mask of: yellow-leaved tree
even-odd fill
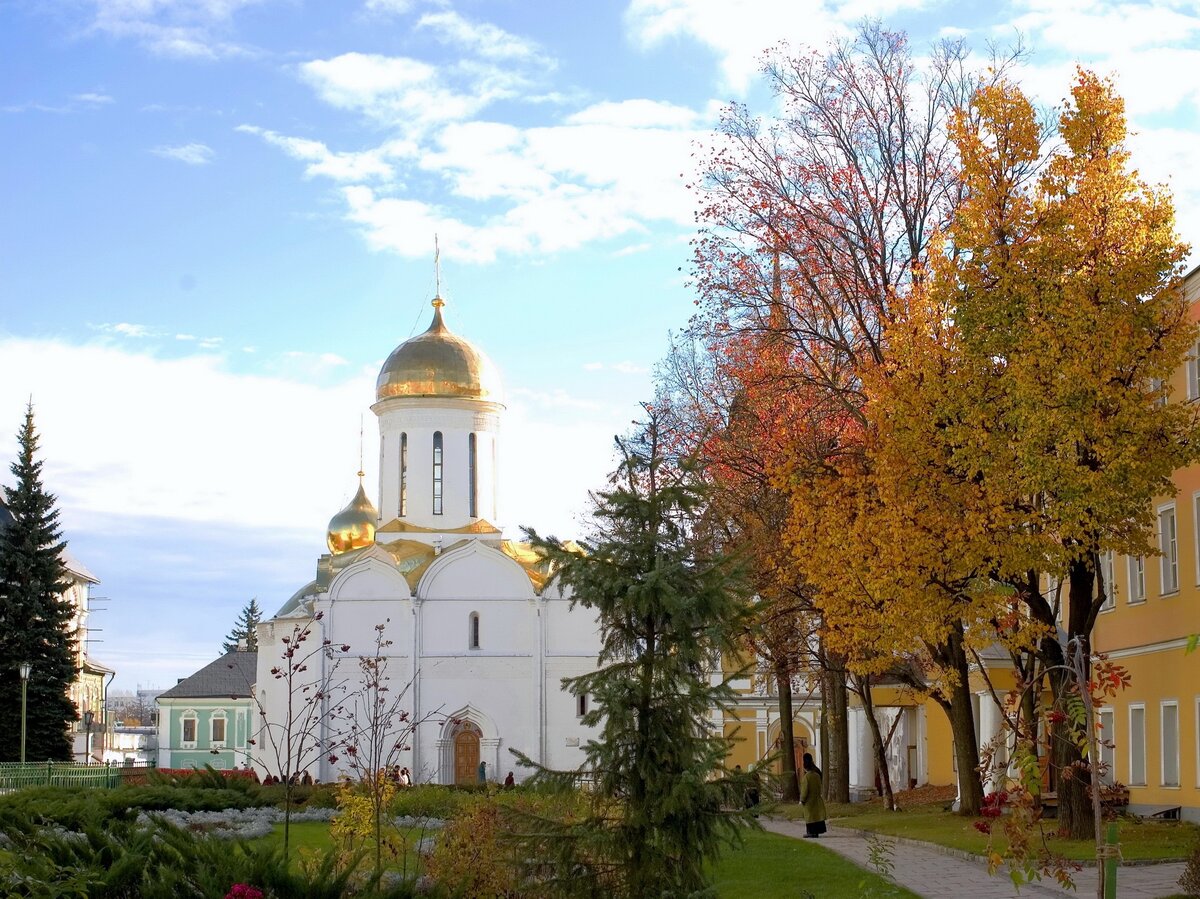
[[[1140,181],[1129,166],[1123,104],[1110,83],[1081,69],[1058,121],[1059,144],[1048,150],[1033,105],[1016,86],[1004,82],[982,87],[950,129],[961,156],[964,197],[944,251],[931,256],[925,321],[910,323],[910,333],[928,336],[908,354],[896,353],[879,394],[880,454],[891,459],[892,485],[875,481],[885,504],[897,483],[908,496],[945,487],[953,570],[980,578],[973,593],[1019,603],[1056,701],[1078,687],[1066,676],[1063,647],[1073,640],[1086,649],[1106,590],[1097,580],[1101,553],[1153,554],[1153,499],[1173,493],[1171,472],[1198,457],[1196,412],[1180,403],[1165,403],[1162,385],[1181,364],[1197,335],[1177,283],[1186,248],[1177,240],[1170,197]],[[1094,837],[1089,797],[1090,771],[1063,722],[1052,735],[1051,766],[1057,777],[1061,827],[1077,839]],[[1067,584],[1061,611],[1044,589],[1047,574]],[[903,533],[910,551],[922,545]]]

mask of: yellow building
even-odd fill
[[[1095,624],[1093,647],[1128,669],[1132,686],[1118,695],[1110,708],[1102,712],[1101,723],[1116,748],[1105,753],[1111,768],[1110,778],[1129,785],[1131,807],[1135,812],[1180,807],[1184,818],[1200,822],[1200,653],[1185,654],[1188,636],[1200,630],[1200,463],[1176,471],[1173,480],[1177,493],[1172,497],[1161,497],[1155,504],[1159,556],[1107,558],[1103,563],[1116,590]],[[1200,402],[1200,345],[1196,345],[1170,385],[1171,402]],[[1194,320],[1200,320],[1200,267],[1185,276],[1184,289]]]

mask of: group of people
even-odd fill
[[[412,785],[412,778],[408,768],[397,765],[391,768],[389,772],[390,779],[396,784],[401,787],[407,787]]]
[[[303,772],[293,772],[288,779],[292,785],[298,785],[311,786],[318,782],[312,776],[307,770]],[[260,782],[265,785],[281,784],[285,782],[284,778],[272,774],[267,774]]]

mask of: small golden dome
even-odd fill
[[[442,309],[444,301],[436,296],[432,303],[434,310],[433,320],[427,331],[403,343],[393,351],[384,364],[377,379],[377,401],[394,397],[447,397],[502,402],[501,382],[497,371],[485,354],[468,341],[450,332],[443,319]]]
[[[337,555],[374,544],[378,512],[366,495],[362,482],[363,473],[359,472],[359,485],[357,493],[349,505],[331,519],[328,527],[327,544],[331,552]]]

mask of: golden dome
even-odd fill
[[[359,485],[357,493],[349,505],[332,518],[329,523],[327,535],[327,544],[331,552],[337,555],[374,544],[378,512],[366,495],[362,484],[363,473],[359,472]]]
[[[427,331],[408,340],[394,350],[383,365],[377,380],[377,401],[394,397],[447,397],[502,402],[500,378],[493,364],[482,352],[468,341],[450,332],[444,322],[442,312],[444,301],[436,296],[432,302],[434,309],[433,321]]]

